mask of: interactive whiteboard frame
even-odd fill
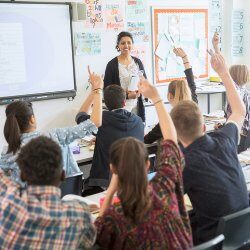
[[[43,5],[56,5],[60,6],[63,5],[68,6],[69,11],[70,33],[71,48],[72,60],[73,77],[74,85],[74,89],[70,90],[59,91],[53,92],[47,92],[32,94],[23,95],[11,96],[0,97],[0,105],[4,105],[17,100],[36,101],[52,99],[64,98],[68,98],[69,100],[73,100],[76,95],[77,88],[76,85],[75,69],[74,54],[73,39],[72,18],[72,7],[71,3],[49,2],[35,2],[21,1],[23,2],[15,1],[0,1],[0,6],[1,8],[1,4],[23,4],[27,5],[30,4],[34,5],[38,4]]]

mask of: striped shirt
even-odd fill
[[[67,202],[60,199],[61,194],[59,188],[52,186],[28,186],[27,189],[21,189],[19,185],[5,176],[2,170],[0,170],[0,249],[76,249],[79,247],[90,247],[95,243],[96,231],[91,221],[91,216],[85,203],[78,201],[73,201]]]

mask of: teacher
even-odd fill
[[[135,82],[139,82],[139,78],[142,74],[146,78],[144,67],[140,59],[135,57],[131,56],[131,52],[133,48],[134,41],[131,33],[123,31],[118,34],[116,48],[120,55],[116,57],[109,61],[106,67],[104,79],[104,88],[111,84],[116,84],[121,86],[126,92],[126,98],[127,96],[126,105],[126,109],[135,113],[142,118],[143,122],[145,122],[145,109],[143,103],[142,95],[138,94],[138,90],[134,88]]]

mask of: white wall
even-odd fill
[[[107,62],[116,55],[115,46],[115,42],[116,38],[112,32],[105,32],[102,36],[102,54],[97,56],[87,57],[75,57],[76,78],[77,86],[77,95],[74,101],[69,101],[66,99],[59,99],[35,102],[33,103],[35,115],[36,116],[39,130],[46,131],[54,127],[73,125],[75,115],[86,95],[87,71],[86,69],[88,64],[90,65],[93,70],[100,73],[104,73],[105,67]],[[152,6],[186,7],[186,8],[194,6],[204,8],[208,7],[208,0],[178,0],[180,1],[172,0],[149,0],[147,5]],[[3,132],[2,134],[5,120],[5,107],[0,105],[0,149],[5,143]],[[152,79],[152,57],[151,52],[147,59],[147,65],[145,65],[147,75],[150,80]],[[73,24],[74,31],[84,31],[82,24],[79,22]],[[244,4],[246,11],[250,12],[250,3]],[[54,0],[49,2],[64,2],[66,1]],[[201,99],[202,104],[206,101],[203,96]],[[250,2],[250,1],[245,0],[241,2]],[[247,55],[243,61],[247,60]],[[248,49],[248,56],[250,52]],[[223,1],[228,2],[228,0]]]

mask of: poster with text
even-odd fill
[[[131,52],[131,55],[140,59],[145,67],[146,64],[147,66],[146,62],[147,54],[148,48],[147,50],[148,44],[142,43],[141,44],[137,43],[139,44],[134,44],[133,49]]]
[[[127,21],[139,21],[137,20],[143,21],[147,21],[148,18],[147,13],[147,1],[145,0],[127,0],[126,3],[126,15]]]
[[[127,31],[131,33],[133,36],[134,42],[137,43],[144,42],[148,42],[149,40],[149,27],[148,23],[144,22],[127,22]]]
[[[78,32],[74,34],[74,39],[75,53],[77,56],[84,55],[97,55],[101,53],[101,37],[99,33],[86,33]]]
[[[85,28],[102,28],[104,27],[103,16],[103,1],[101,0],[84,0],[84,2],[86,5],[86,15]]]
[[[124,6],[123,1],[117,1],[109,0],[111,1],[106,1],[105,15],[106,23],[106,30],[119,31],[125,30],[124,29]]]

